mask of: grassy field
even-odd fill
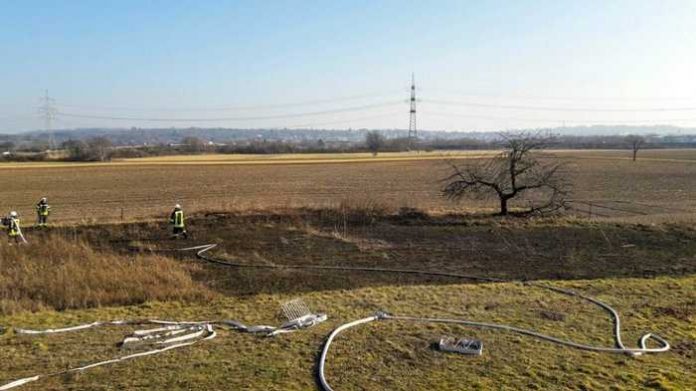
[[[672,342],[675,349],[670,353],[637,358],[577,351],[510,334],[457,327],[384,322],[370,325],[349,332],[338,339],[329,358],[328,377],[337,390],[384,389],[403,390],[426,389],[537,389],[636,390],[640,389],[681,390],[694,389],[695,355],[693,317],[696,279],[691,277],[648,280],[612,279],[555,283],[591,294],[605,300],[622,312],[626,343],[633,345],[642,332],[655,331]],[[22,388],[28,390],[110,390],[115,389],[180,390],[315,390],[315,365],[319,347],[332,328],[343,322],[363,317],[383,308],[397,314],[457,317],[529,327],[560,337],[611,347],[611,323],[604,313],[592,306],[512,284],[457,285],[362,288],[348,291],[314,292],[302,296],[314,309],[329,313],[330,321],[303,332],[271,339],[223,331],[218,338],[178,351],[86,372],[77,376],[48,379]],[[293,296],[260,294],[241,298],[227,297],[201,305],[162,304],[154,303],[139,306],[13,316],[1,318],[3,324],[43,327],[101,320],[153,316],[178,319],[236,319],[250,323],[277,324],[279,303]],[[10,379],[60,369],[122,354],[115,345],[129,329],[108,328],[58,336],[32,338],[5,336],[0,339],[2,363],[1,379]],[[443,335],[478,337],[484,341],[484,355],[478,358],[446,355],[431,349],[430,344]],[[563,314],[551,320],[546,311]],[[686,308],[681,312],[673,311],[674,306]]]
[[[629,161],[626,151],[556,151],[567,162],[566,173],[575,186],[576,213],[560,217],[527,220],[484,215],[494,204],[480,201],[454,205],[438,196],[439,181],[449,169],[435,156],[332,156],[329,163],[310,156],[277,157],[270,165],[263,158],[207,156],[94,165],[0,167],[0,206],[31,216],[31,203],[48,194],[60,224],[48,230],[26,229],[29,247],[10,247],[0,240],[0,326],[10,326],[0,336],[0,384],[22,377],[64,369],[124,354],[116,344],[131,328],[110,327],[54,336],[27,337],[15,334],[11,327],[56,327],[100,320],[155,318],[178,320],[235,319],[248,324],[280,324],[280,303],[300,296],[315,310],[329,314],[329,321],[309,330],[271,339],[221,330],[218,338],[186,348],[73,375],[47,379],[19,388],[29,390],[224,390],[316,390],[316,361],[323,339],[339,324],[385,310],[397,315],[438,316],[514,325],[589,344],[612,346],[611,322],[606,313],[587,302],[516,283],[475,283],[444,277],[355,272],[237,269],[204,263],[192,254],[166,251],[196,244],[218,243],[215,256],[231,262],[259,265],[357,266],[441,271],[513,280],[535,280],[580,291],[607,302],[621,312],[625,343],[632,347],[644,332],[657,332],[674,346],[668,353],[635,358],[578,351],[513,334],[452,326],[383,321],[352,330],[338,338],[328,360],[328,378],[337,390],[392,389],[687,390],[696,388],[696,218],[696,151],[645,151],[637,163]],[[484,356],[471,358],[440,353],[431,346],[442,335],[473,337],[484,340]],[[171,240],[164,218],[173,202],[182,202],[190,213],[189,228],[192,238],[186,242]]]
[[[359,154],[346,159],[344,155],[295,155],[274,157],[242,156],[215,156],[171,157],[123,163],[93,164],[57,164],[50,168],[31,165],[0,166],[0,183],[6,184],[0,194],[0,206],[6,210],[15,209],[33,218],[32,204],[42,196],[48,195],[54,208],[54,219],[60,221],[101,221],[140,218],[144,216],[163,216],[175,202],[182,203],[188,211],[205,210],[272,210],[303,207],[317,208],[334,207],[347,200],[356,203],[377,203],[394,208],[411,207],[435,213],[466,211],[493,210],[495,202],[470,201],[454,204],[442,198],[439,192],[441,181],[451,170],[438,154],[411,154],[401,155],[381,155],[375,158]],[[593,217],[608,216],[644,220],[645,214],[666,221],[693,216],[696,209],[696,163],[696,150],[641,151],[641,160],[630,162],[627,151],[559,151],[555,153],[567,162],[566,175],[574,184],[573,199],[594,202]],[[481,151],[456,155],[462,163],[481,155]],[[579,213],[590,214],[589,205],[578,202]],[[161,160],[169,161],[164,168]],[[235,164],[241,161],[249,164]]]

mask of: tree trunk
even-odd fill
[[[503,216],[508,214],[508,210],[507,203],[508,199],[504,197],[500,197],[500,215]]]
[[[635,149],[633,151],[633,161],[636,161],[637,151],[639,150]]]

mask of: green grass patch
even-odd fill
[[[695,308],[692,303],[696,300],[696,276],[649,279],[611,279],[552,283],[598,297],[616,308],[622,315],[625,344],[635,346],[638,337],[645,332],[656,332],[671,342],[675,348],[668,353],[638,357],[584,352],[501,331],[485,331],[466,327],[382,321],[351,330],[338,338],[328,360],[328,377],[337,390],[377,389],[411,390],[416,389],[597,389],[633,390],[638,389],[694,389]],[[216,389],[295,390],[315,389],[315,366],[318,353],[325,337],[337,325],[385,309],[395,314],[450,317],[502,323],[531,328],[555,336],[598,345],[613,346],[610,318],[599,308],[584,301],[513,283],[500,284],[370,287],[353,290],[314,292],[301,295],[314,310],[329,313],[330,321],[308,330],[275,338],[262,338],[223,330],[217,339],[180,350],[94,370],[74,376],[49,379],[26,386],[27,390],[67,389],[80,390],[134,389],[163,390],[176,389],[209,390]],[[28,327],[53,327],[97,320],[149,317],[184,320],[199,319],[237,319],[250,324],[275,324],[280,322],[279,303],[295,296],[286,294],[218,298],[205,305],[183,305],[177,302],[163,303],[152,302],[137,306],[56,312],[24,313],[0,317],[2,325]],[[115,344],[126,331],[122,328],[104,328],[71,334],[35,337],[13,335],[11,330],[0,338],[0,380],[4,381],[70,367],[118,355],[119,351]],[[430,347],[442,335],[475,337],[484,340],[484,356],[468,357],[440,353]],[[562,318],[544,316],[542,310],[562,314]],[[674,315],[663,308],[685,308]]]

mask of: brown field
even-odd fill
[[[475,152],[454,154],[385,154],[373,159],[368,155],[316,155],[244,156],[224,155],[143,159],[104,164],[0,165],[0,211],[16,210],[33,220],[32,204],[43,195],[48,195],[54,208],[53,221],[104,221],[165,215],[174,202],[181,202],[189,212],[199,210],[273,210],[302,207],[317,208],[332,207],[346,201],[353,203],[376,203],[393,208],[410,207],[437,213],[457,211],[471,212],[495,208],[495,202],[469,201],[454,205],[439,195],[440,181],[450,171],[444,160],[446,155],[462,162],[479,157],[486,152]],[[574,185],[573,199],[593,202],[592,217],[610,216],[642,220],[669,220],[693,216],[696,208],[696,150],[642,150],[638,162],[629,161],[629,151],[554,151],[567,162],[567,176]],[[587,215],[591,211],[585,202],[573,205]]]

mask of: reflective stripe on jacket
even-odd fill
[[[11,218],[9,222],[9,236],[14,237],[14,236],[18,236],[20,231],[20,220],[18,219],[13,219]]]
[[[174,211],[173,215],[173,219],[172,224],[173,222],[174,227],[180,228],[184,228],[185,225],[184,220],[184,216],[183,211],[179,210],[178,211]]]
[[[39,215],[44,216],[48,216],[49,214],[50,206],[47,204],[38,204],[37,207],[37,211]]]

